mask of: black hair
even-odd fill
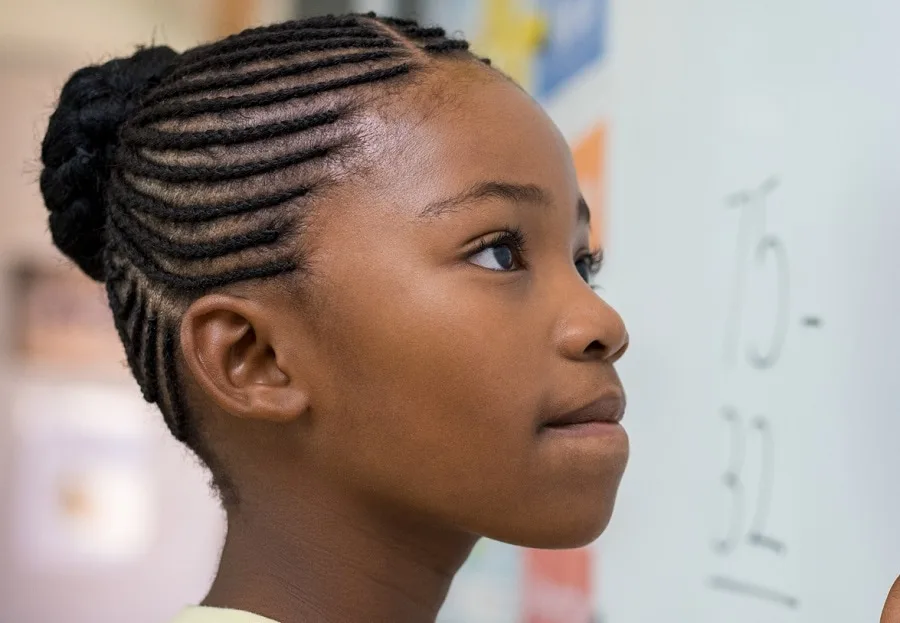
[[[422,27],[414,21],[381,17],[371,13],[305,19],[252,29],[179,54],[167,47],[140,48],[134,55],[78,70],[66,82],[42,144],[40,181],[54,244],[92,278],[105,284],[116,327],[125,348],[128,364],[146,400],[158,405],[172,434],[196,453],[212,472],[213,483],[226,505],[237,503],[233,483],[207,446],[195,418],[190,417],[176,367],[177,339],[181,317],[190,302],[215,287],[302,271],[301,234],[313,198],[335,183],[354,162],[352,158],[363,137],[354,116],[381,95],[374,86],[399,83],[429,66],[436,57],[475,59],[465,41],[448,37],[443,29]]]

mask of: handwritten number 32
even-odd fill
[[[777,554],[784,554],[787,548],[783,542],[767,534],[766,527],[774,484],[774,436],[769,422],[764,416],[757,416],[748,423],[743,421],[738,410],[731,406],[725,406],[721,413],[729,431],[730,443],[730,454],[728,464],[722,478],[730,510],[726,534],[714,542],[714,549],[723,556],[733,553],[742,542],[750,546],[765,549]],[[745,460],[748,441],[756,440],[760,456],[760,469],[755,496],[748,502],[749,495],[747,490],[745,474]],[[754,506],[750,514],[750,502]]]

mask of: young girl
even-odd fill
[[[208,465],[228,515],[228,532],[216,577],[202,607],[189,608],[178,623],[433,622],[457,571],[480,536],[536,548],[572,548],[592,542],[606,527],[629,451],[621,425],[625,399],[613,365],[629,345],[622,319],[590,288],[601,254],[589,244],[589,218],[565,141],[541,108],[516,84],[441,30],[372,14],[310,19],[255,29],[180,54],[161,46],[75,72],[65,86],[43,142],[41,185],[54,242],[90,276],[104,284],[130,367],[147,401],[158,405],[170,430]]]

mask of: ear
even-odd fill
[[[277,344],[269,316],[260,305],[239,297],[219,294],[202,297],[193,303],[183,316],[181,327],[181,346],[188,370],[202,390],[223,410],[236,417],[274,422],[287,422],[300,417],[309,409],[309,391],[300,378],[291,378],[279,365],[279,349],[289,353],[295,350],[287,344]]]

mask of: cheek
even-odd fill
[[[446,279],[432,286],[420,277],[417,281],[402,280],[345,290],[333,303],[326,330],[331,372],[327,410],[333,415],[323,424],[321,444],[327,444],[332,460],[341,461],[343,472],[383,495],[403,497],[402,502],[415,505],[474,508],[484,504],[484,495],[517,497],[517,481],[529,471],[535,420],[543,396],[540,344],[547,344],[531,316],[488,289],[465,287],[465,282]]]
[[[560,397],[561,361],[552,346],[553,307],[543,297],[527,296],[509,284],[483,282],[469,274],[408,274],[403,276],[368,273],[331,292],[317,334],[323,355],[312,406],[320,412],[313,425],[314,449],[319,469],[356,495],[440,520],[442,524],[503,541],[538,547],[573,547],[587,543],[599,534],[609,517],[627,451],[622,443],[601,451],[568,453],[565,445],[538,442],[534,426],[543,406]]]

